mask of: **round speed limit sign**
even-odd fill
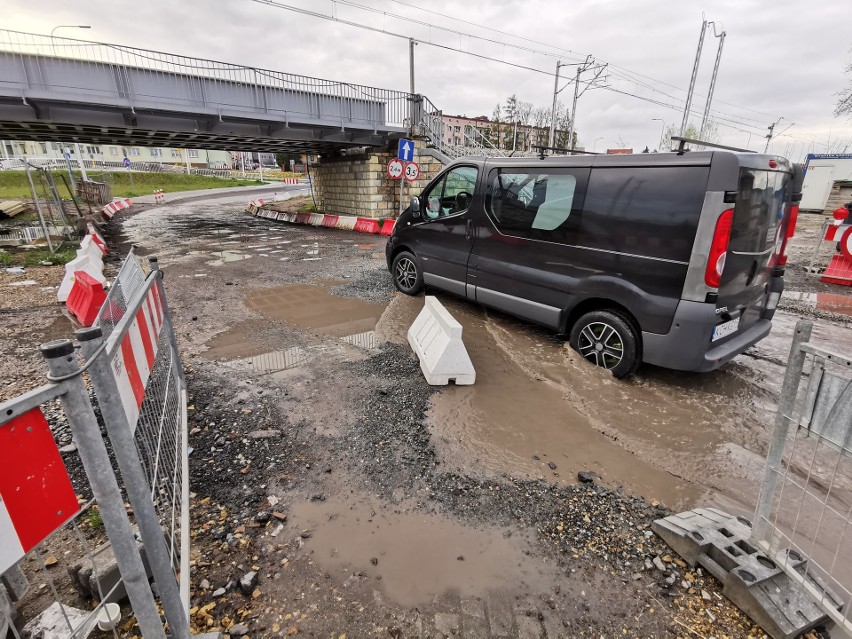
[[[396,180],[401,179],[404,171],[404,166],[403,161],[397,158],[395,158],[390,160],[387,166],[387,174],[392,180]]]
[[[414,182],[419,178],[420,172],[420,168],[418,164],[414,162],[409,162],[405,164],[404,173],[405,179],[410,182]]]

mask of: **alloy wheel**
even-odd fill
[[[618,365],[624,357],[624,346],[622,338],[616,329],[608,324],[601,322],[591,322],[580,331],[578,350],[582,356],[596,364],[609,370]]]
[[[408,290],[414,287],[417,281],[417,271],[416,266],[411,259],[407,257],[403,257],[397,262],[395,275],[397,282],[401,288]]]

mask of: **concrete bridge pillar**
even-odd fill
[[[396,141],[391,148],[379,150],[371,149],[357,155],[322,157],[318,165],[311,168],[315,195],[320,212],[337,215],[344,214],[375,218],[396,218],[399,211],[399,182],[389,178],[386,169],[388,162],[396,156]],[[418,163],[421,170],[419,179],[412,183],[406,183],[403,194],[403,198],[406,203],[412,195],[419,194],[428,182],[444,168],[444,159],[433,149],[426,148],[425,140],[415,140],[415,150],[414,161]]]

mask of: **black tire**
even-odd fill
[[[414,254],[407,251],[402,251],[396,255],[392,263],[391,273],[395,287],[401,292],[407,295],[415,296],[419,294],[423,288],[423,274],[418,261]]]
[[[597,365],[609,369],[616,379],[624,379],[635,373],[641,362],[641,344],[635,328],[629,320],[619,313],[608,310],[596,310],[583,315],[573,324],[570,334],[570,344],[580,355]]]

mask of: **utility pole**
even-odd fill
[[[768,147],[774,134],[774,130],[777,125],[783,118],[782,116],[768,127],[768,134],[765,136],[767,141],[764,149],[764,153],[768,152]]]
[[[559,91],[558,87],[561,62],[557,60],[554,84],[554,89],[551,116],[551,120],[548,141],[548,147],[555,147],[555,132],[556,118],[557,98]]]
[[[588,55],[585,63],[577,68],[574,86],[574,91],[568,137],[569,137],[568,144],[569,149],[573,151],[574,147],[574,127],[576,115],[580,75],[585,68],[589,58]]]
[[[685,105],[682,123],[679,136],[683,137],[686,130],[698,71],[703,45],[707,24],[707,19],[703,20],[694,64],[690,81],[688,93]]]
[[[580,74],[590,69],[594,65],[594,61],[589,54],[585,62],[578,67],[576,74],[574,92],[569,130],[569,149],[573,151],[574,147],[574,136],[576,116],[577,104],[578,99],[600,76],[606,67],[606,64],[599,66],[595,76],[587,85],[583,92],[579,92]]]
[[[714,36],[719,38],[717,53],[709,90],[701,123],[699,135],[699,139],[703,140],[705,129],[709,116],[710,108],[713,96],[723,48],[726,35],[724,29],[718,36],[716,33],[716,25],[713,21]]]
[[[416,109],[415,104],[415,64],[414,49],[416,42],[413,38],[409,38],[410,85],[409,110],[410,134],[414,135],[415,119],[415,113]]]

